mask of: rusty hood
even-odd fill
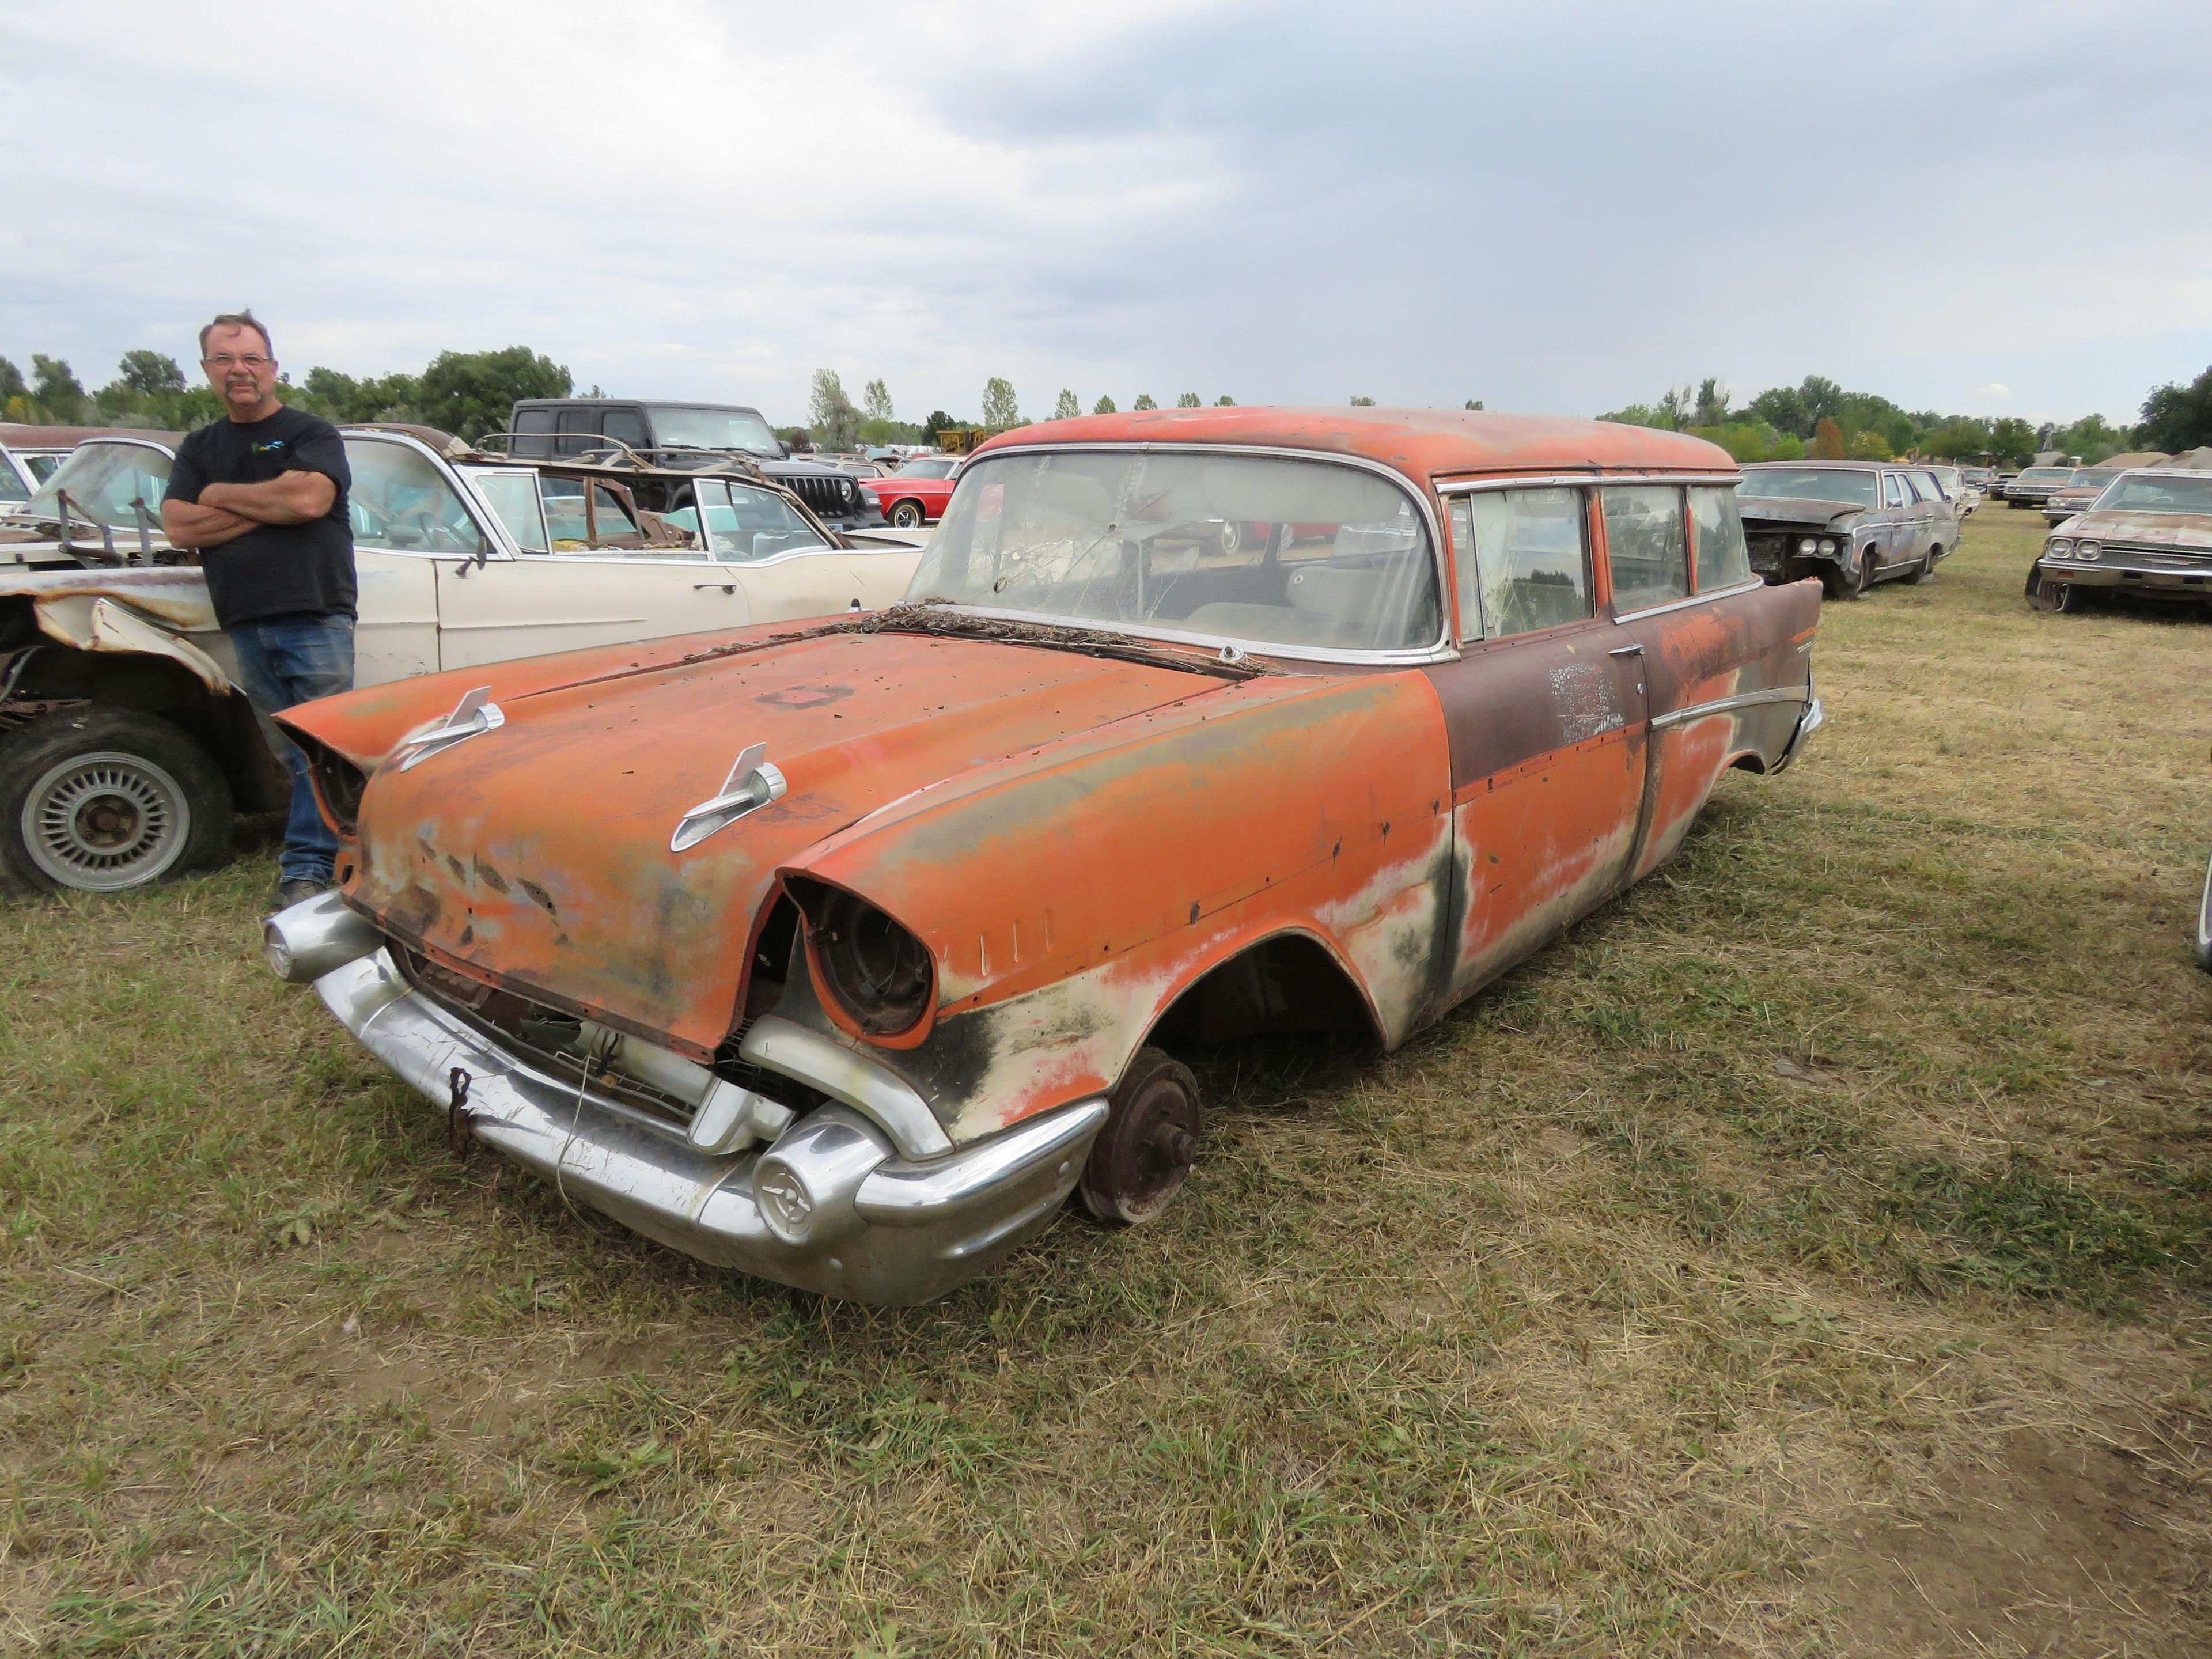
[[[1837,521],[1873,510],[1863,506],[1814,498],[1767,497],[1738,497],[1741,518],[1748,524],[1831,526]]]
[[[2067,523],[2066,534],[2075,539],[2101,540],[2121,544],[2174,553],[2212,555],[2212,517],[2204,514],[2134,511],[2083,512]]]
[[[733,1025],[757,927],[781,866],[883,805],[980,766],[1149,708],[1217,691],[1224,682],[1205,673],[973,639],[842,633],[501,695],[503,725],[402,769],[378,767],[362,800],[358,865],[344,884],[351,902],[448,967],[708,1056]],[[788,781],[787,794],[681,853],[670,847],[679,818],[718,793],[738,751],[758,742]],[[344,727],[346,698],[287,716],[311,737]]]

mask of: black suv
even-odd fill
[[[593,398],[520,399],[514,404],[510,453],[519,458],[573,457],[591,452],[599,438],[613,439],[639,453],[648,464],[678,469],[709,465],[731,453],[744,456],[767,478],[796,494],[819,518],[842,530],[884,523],[879,502],[836,467],[793,458],[758,410],[747,407],[637,399]]]

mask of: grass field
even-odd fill
[[[128,898],[17,902],[0,909],[0,1651],[139,1655],[2134,1654],[2212,1652],[2212,988],[2187,947],[2212,827],[2212,624],[2131,615],[2037,616],[2020,596],[2040,518],[1989,507],[1932,582],[1826,607],[1815,664],[1832,725],[1782,779],[1731,777],[1677,863],[1387,1061],[1291,1044],[1231,1052],[1207,1067],[1212,1129],[1192,1185],[1155,1226],[1114,1236],[1069,1218],[996,1275],[929,1309],[872,1313],[708,1270],[629,1236],[489,1157],[448,1154],[441,1121],[258,961],[253,913],[273,870],[265,848],[214,878]]]

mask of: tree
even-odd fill
[[[851,450],[857,442],[861,412],[852,404],[836,370],[818,368],[812,375],[810,404],[811,430],[817,446],[827,451],[840,452]]]
[[[1098,415],[1112,414],[1119,411],[1115,400],[1110,395],[1102,395],[1094,406],[1092,412]]]
[[[9,359],[0,356],[0,407],[14,399],[28,396],[28,388],[21,370]]]
[[[1846,453],[1844,441],[1838,423],[1832,416],[1823,416],[1816,423],[1808,453],[1814,459],[1844,459]]]
[[[1656,411],[1659,418],[1656,423],[1666,429],[1679,430],[1686,422],[1691,411],[1692,401],[1692,394],[1687,387],[1676,388],[1670,386],[1660,400]]]
[[[1850,459],[1880,461],[1893,459],[1893,452],[1884,434],[1870,429],[1853,434],[1846,445]]]
[[[2151,391],[2141,409],[2142,422],[2136,432],[2137,440],[2148,447],[2173,454],[2212,443],[2212,366],[2185,387],[2173,383]]]
[[[1351,407],[1376,407],[1376,399],[1371,397],[1354,395],[1349,399]]]
[[[45,410],[49,420],[64,425],[80,421],[86,400],[86,392],[66,362],[34,353],[31,359],[33,371],[32,397]]]
[[[1015,387],[1004,377],[993,376],[988,380],[982,397],[981,424],[987,428],[1003,429],[1022,424]]]
[[[1217,398],[1216,407],[1237,407],[1236,400],[1225,393]]]
[[[1948,460],[1992,453],[1994,447],[1988,422],[1959,416],[1942,422],[1924,437],[1919,447],[1928,456]]]
[[[1730,389],[1719,382],[1717,377],[1708,375],[1702,380],[1696,396],[1691,424],[1700,427],[1717,427],[1727,423]]]
[[[1054,419],[1066,419],[1078,417],[1081,412],[1079,402],[1073,390],[1063,388],[1060,393],[1054,405]]]
[[[2018,417],[2005,417],[1994,422],[1990,428],[1990,447],[1999,461],[2011,460],[2025,461],[2036,448],[2036,433],[2024,420]]]
[[[168,356],[144,349],[125,352],[118,363],[118,380],[130,390],[149,398],[185,392],[187,384],[179,365]]]
[[[955,429],[963,423],[956,421],[941,409],[932,411],[924,423],[924,429],[931,434],[933,442],[936,433]]]
[[[1139,394],[1132,405],[1133,410],[1146,410],[1158,409],[1158,405],[1149,393]]]
[[[1746,412],[1754,418],[1763,420],[1780,432],[1803,439],[1812,436],[1816,421],[1808,412],[1802,398],[1795,388],[1779,387],[1765,391],[1752,400]]]
[[[1470,398],[1466,400],[1463,405],[1463,410],[1470,411],[1482,411],[1486,408],[1483,401],[1480,399]]]
[[[895,421],[896,416],[892,401],[884,380],[877,377],[867,381],[864,389],[863,414],[869,420],[888,422]]]
[[[1180,408],[1198,408],[1202,406],[1202,401],[1197,393],[1188,392],[1178,396],[1176,406]]]
[[[416,383],[418,406],[425,422],[467,440],[508,428],[514,402],[522,398],[568,397],[574,383],[567,368],[522,345],[473,353],[442,351],[427,368]]]

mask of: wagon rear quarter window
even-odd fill
[[[1669,486],[1611,486],[1601,492],[1616,615],[1685,599],[1690,590],[1681,490]]]

